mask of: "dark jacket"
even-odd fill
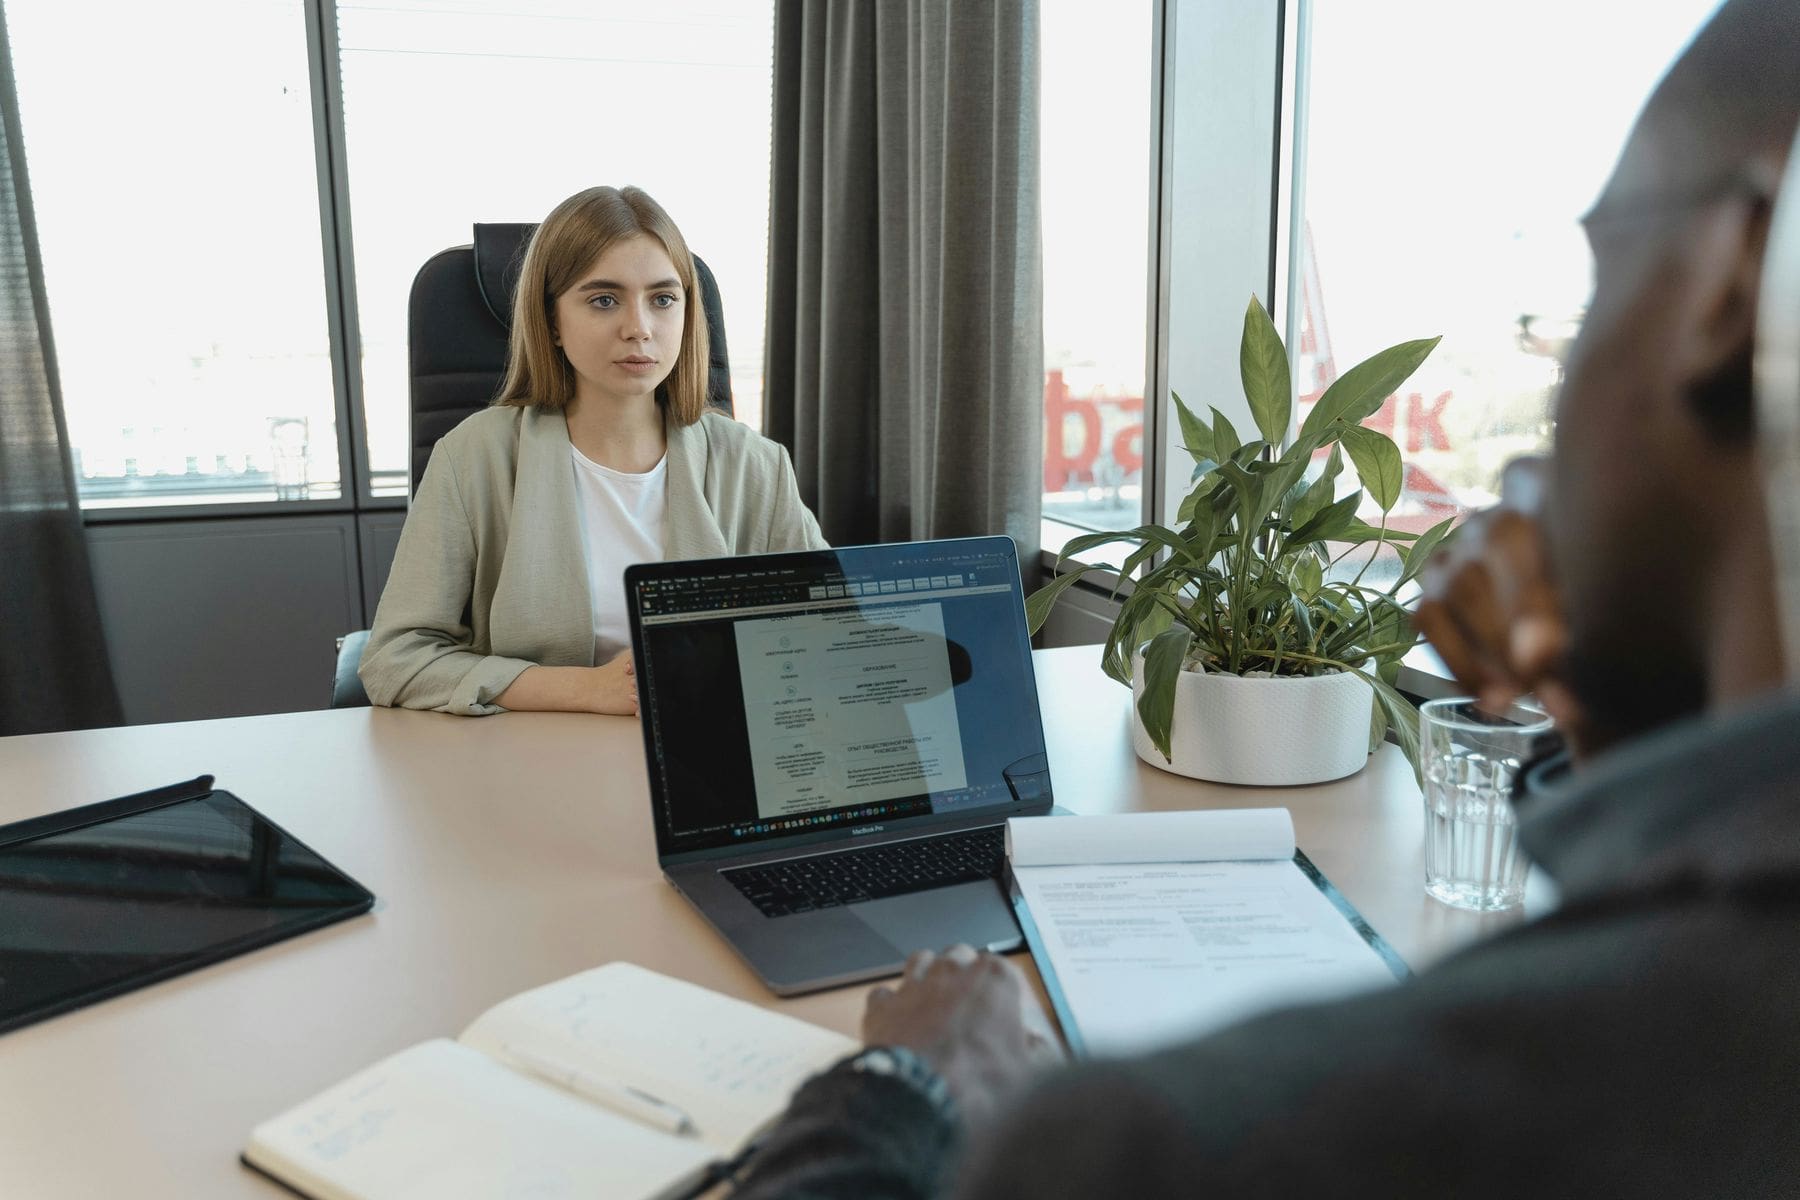
[[[1558,911],[1454,955],[1400,987],[1340,1003],[1277,1012],[1202,1040],[1137,1059],[1077,1066],[1050,1076],[993,1129],[958,1131],[897,1081],[835,1071],[809,1082],[765,1147],[742,1194],[746,1197],[1254,1196],[1481,1197],[1800,1196],[1800,703],[1788,697],[1728,720],[1698,720],[1622,749],[1521,806],[1522,835],[1535,860],[1561,887]]]

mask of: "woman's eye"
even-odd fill
[[[676,303],[677,297],[669,293],[661,293],[654,297],[654,301],[659,308],[670,308]]]
[[[590,302],[591,306],[601,309],[609,309],[615,307],[617,303],[616,298],[609,295],[599,295],[591,298]]]

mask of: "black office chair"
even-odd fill
[[[472,244],[448,248],[431,257],[416,275],[409,295],[408,318],[411,432],[410,492],[415,493],[436,442],[465,418],[489,405],[498,393],[505,373],[513,298],[525,248],[535,224],[474,224]],[[696,255],[693,259],[709,331],[708,402],[728,413],[732,411],[727,342],[717,283],[709,267]],[[331,707],[363,706],[370,703],[356,673],[369,635],[365,629],[338,638]]]

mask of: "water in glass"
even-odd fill
[[[1518,845],[1513,809],[1509,800],[1519,762],[1456,746],[1445,753],[1425,759],[1426,840],[1425,853],[1426,892],[1445,903],[1466,909],[1495,910],[1514,907],[1522,901],[1528,862]]]

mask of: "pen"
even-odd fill
[[[528,1072],[583,1097],[677,1135],[696,1134],[697,1130],[691,1118],[680,1108],[634,1087],[561,1065],[534,1053],[506,1044],[502,1049],[509,1059]]]

